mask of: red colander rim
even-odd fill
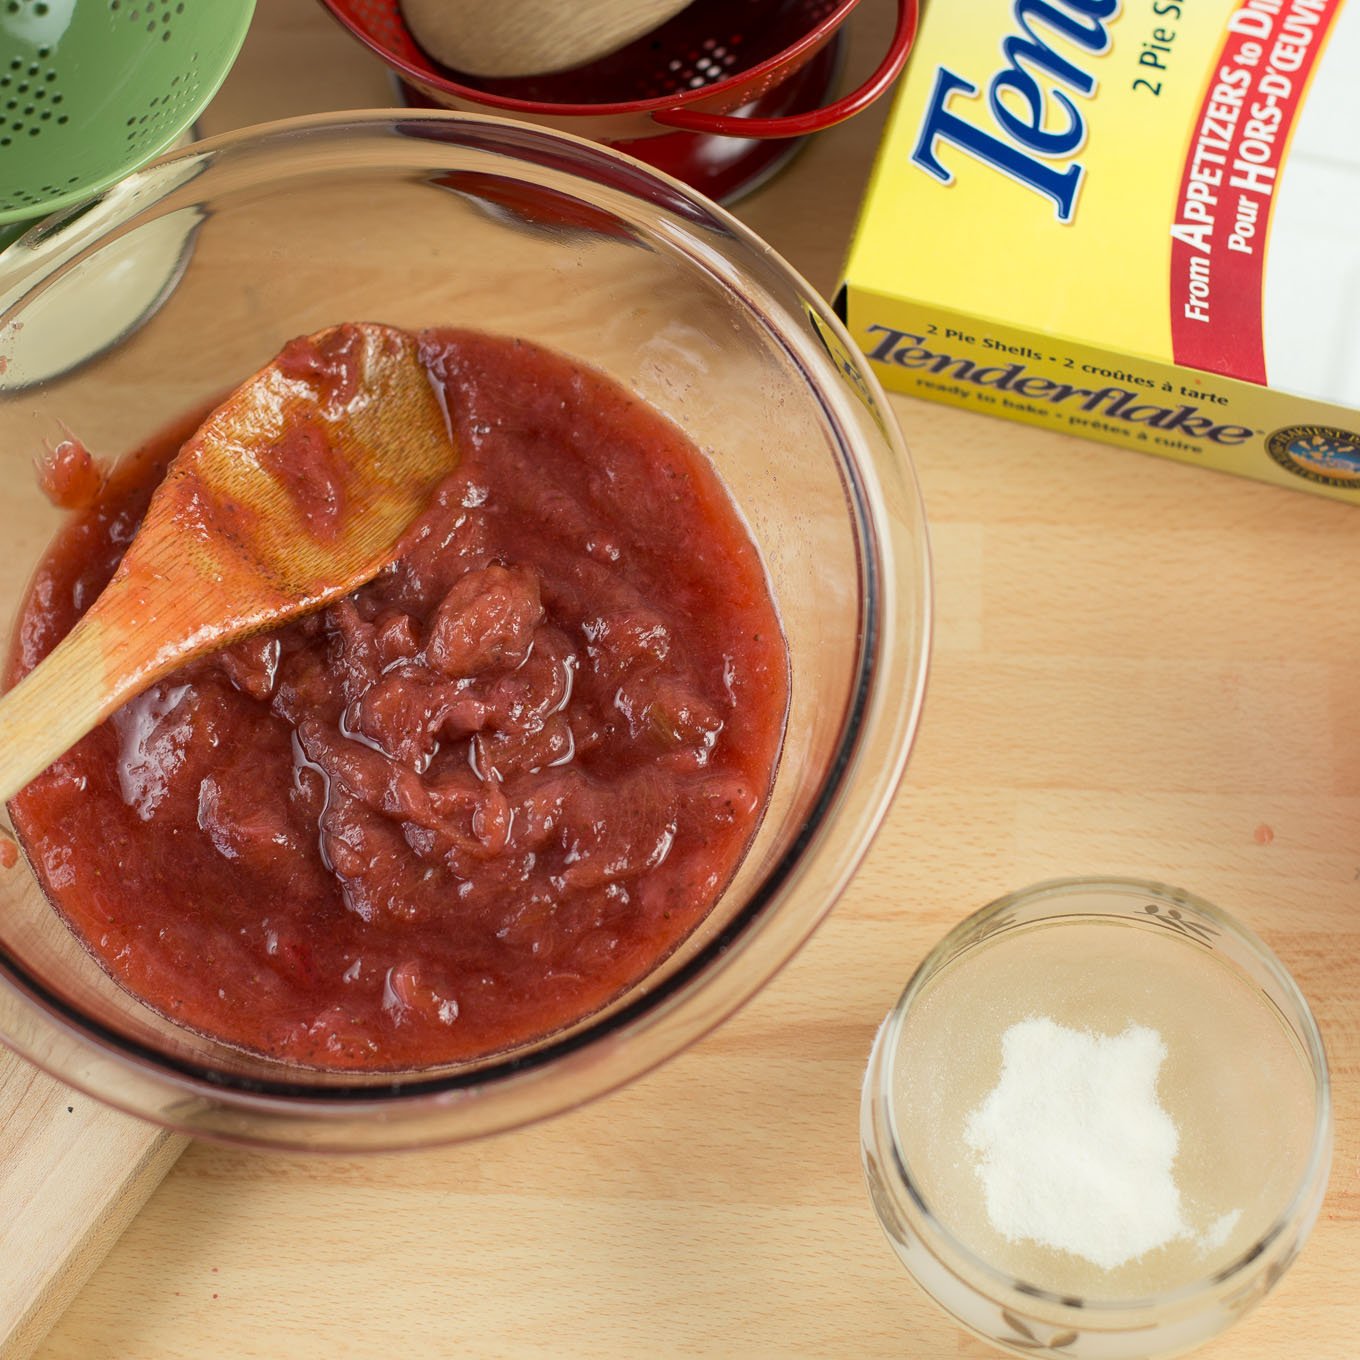
[[[839,7],[780,52],[711,84],[648,99],[581,104],[524,100],[487,92],[476,86],[464,85],[417,66],[379,42],[358,19],[336,8],[340,0],[319,0],[332,17],[387,64],[413,82],[482,105],[538,116],[597,116],[644,113],[680,108],[698,101],[744,89],[826,40],[848,17],[861,0],[840,0]]]

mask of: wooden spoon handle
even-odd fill
[[[414,337],[384,325],[357,322],[296,340],[213,411],[177,454],[109,584],[64,641],[0,702],[0,802],[9,798],[122,703],[190,659],[340,598],[381,570],[439,482],[457,465],[458,450]]]
[[[0,802],[8,800],[66,750],[117,708],[127,696],[129,686],[110,685],[102,622],[93,611],[80,620],[39,669],[29,674],[0,699]]]
[[[220,643],[220,630],[204,622],[215,607],[236,622],[241,611],[232,593],[209,581],[171,531],[133,543],[114,578],[58,646],[0,700],[0,802],[5,802],[128,700],[193,657]]]

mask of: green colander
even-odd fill
[[[189,128],[220,85],[241,47],[256,0],[0,0],[0,241],[0,245],[18,233],[11,224],[27,222],[87,198],[159,154]]]

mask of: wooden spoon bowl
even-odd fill
[[[687,7],[691,0],[401,0],[402,15],[415,38],[428,54],[446,66],[477,77],[498,78],[544,74],[588,63],[616,50],[657,27]]]
[[[458,460],[447,417],[419,357],[414,336],[381,324],[344,324],[295,341],[214,410],[178,453],[110,583],[61,644],[0,701],[0,802],[8,798],[129,698],[191,659],[340,598],[370,579],[390,560],[404,531]]]

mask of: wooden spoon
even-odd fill
[[[458,459],[446,416],[410,335],[379,324],[344,324],[294,342],[214,410],[176,456],[110,583],[61,644],[0,701],[0,801],[5,801],[122,703],[186,661],[341,597],[373,577],[391,558],[399,538]]]
[[[615,51],[662,24],[687,7],[693,0],[401,0],[401,12],[416,41],[437,61],[460,72],[479,77],[501,78],[545,74],[581,65]]]

